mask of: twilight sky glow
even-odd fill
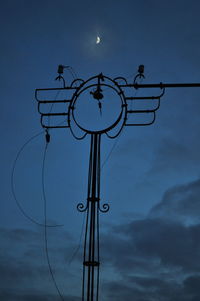
[[[49,273],[45,253],[44,228],[33,224],[21,214],[11,193],[11,174],[14,161],[19,150],[26,141],[42,131],[34,95],[34,89],[60,86],[55,80],[59,64],[72,66],[78,77],[85,79],[101,72],[113,78],[124,75],[131,83],[140,64],[145,64],[145,83],[171,83],[200,82],[200,2],[196,0],[159,1],[155,0],[94,1],[42,0],[8,0],[1,4],[0,16],[1,40],[0,56],[1,66],[1,172],[1,200],[0,221],[1,243],[0,268],[0,301],[55,301],[60,300]],[[100,301],[200,301],[200,295],[200,150],[200,88],[167,89],[153,126],[145,127],[126,127],[116,143],[102,137],[102,159],[101,200],[110,204],[110,212],[100,215],[101,249]],[[81,301],[82,253],[84,215],[76,210],[76,204],[86,199],[89,146],[90,140],[75,141],[69,130],[51,130],[51,141],[47,151],[45,170],[45,187],[46,191],[48,223],[63,224],[63,227],[48,228],[48,239],[50,260],[57,283],[65,301]],[[42,195],[42,163],[45,144],[45,135],[41,134],[27,144],[17,161],[14,177],[14,185],[17,198],[27,214],[40,223],[44,222],[44,201]],[[74,79],[66,69],[65,77],[68,84]],[[96,45],[97,35],[102,41]]]

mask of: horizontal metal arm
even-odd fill
[[[49,104],[53,103],[51,104],[64,103],[69,103],[72,101],[70,100],[39,100],[38,102],[41,104],[44,104],[51,103]]]
[[[63,128],[61,129],[68,128],[70,127],[68,126],[58,126],[54,125],[56,126],[52,126],[44,125],[42,122],[42,127],[48,129],[52,129],[61,128],[59,129]]]
[[[49,116],[47,115],[41,114],[40,120],[42,127],[47,129],[60,128],[67,128],[71,127],[69,126],[69,122],[68,120],[66,125],[60,125],[64,122],[62,121],[63,122],[56,124],[58,125],[51,125],[45,124],[43,119],[44,119],[45,116]]]
[[[151,121],[146,123],[125,123],[125,126],[146,126],[151,125],[155,122],[156,114],[154,110],[153,112],[151,112],[153,115],[153,117]]]
[[[184,88],[190,87],[188,88],[196,87],[200,87],[200,83],[167,83],[149,84],[140,84],[134,83],[136,84],[119,84],[120,87],[134,87],[135,89],[142,88],[174,88]]]
[[[69,114],[67,113],[40,113],[44,116],[66,116]]]
[[[40,88],[35,90],[35,99],[39,102],[44,101],[44,99],[39,99],[38,96],[39,98],[38,92],[45,91],[58,91],[71,90],[75,90],[78,88],[76,87],[65,87],[63,88]],[[56,100],[58,101],[52,100],[56,102],[57,102],[61,100]],[[50,100],[45,100],[48,101],[52,101]]]
[[[156,111],[157,109],[156,107],[156,109],[142,110],[127,110],[127,113],[131,113],[129,114],[134,113],[151,113]]]
[[[60,88],[39,88],[35,90],[35,94],[36,93],[39,91],[45,91],[60,90],[75,90],[78,88],[76,87],[62,87]]]
[[[126,97],[126,100],[153,100],[156,99],[157,100],[161,97],[159,96],[149,96],[145,97]]]

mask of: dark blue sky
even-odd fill
[[[132,82],[139,64],[145,64],[145,83],[200,82],[200,22],[199,18],[200,4],[198,0],[184,1],[158,1],[154,0],[128,1],[42,1],[11,1],[0,4],[1,42],[0,54],[1,68],[1,189],[1,216],[0,220],[1,244],[0,271],[2,278],[0,285],[0,299],[4,301],[44,301],[59,300],[48,271],[44,248],[44,229],[26,220],[17,207],[11,192],[10,178],[14,160],[20,147],[32,136],[40,132],[41,128],[34,93],[35,88],[54,87],[59,84],[54,81],[59,64],[70,65],[79,77],[86,79],[101,72],[111,77],[124,76]],[[200,142],[200,88],[166,89],[154,126],[125,128],[103,168],[101,181],[102,201],[108,201],[111,207],[109,213],[100,216],[101,228],[101,260],[100,301],[200,301],[200,200],[200,171],[199,164]],[[48,148],[45,169],[45,180],[48,222],[62,224],[63,227],[48,229],[49,254],[58,285],[66,301],[79,301],[81,294],[82,244],[77,253],[84,216],[75,210],[77,203],[86,199],[89,144],[90,140],[76,141],[68,130],[51,131],[51,142]],[[44,135],[40,135],[28,144],[17,162],[14,177],[16,195],[27,214],[39,222],[44,222],[41,174],[45,140]],[[110,153],[114,142],[102,137],[102,164]],[[71,74],[66,71],[66,82],[72,82]],[[101,44],[95,44],[97,34],[101,37]]]

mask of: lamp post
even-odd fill
[[[63,71],[66,66],[59,65],[57,80],[62,80],[63,84],[63,88],[35,89],[35,96],[38,103],[38,110],[41,116],[41,126],[47,130],[53,128],[69,128],[74,138],[79,140],[84,139],[88,134],[90,137],[90,152],[89,161],[88,180],[87,199],[85,204],[79,203],[77,206],[78,211],[86,213],[85,237],[84,241],[83,262],[82,293],[82,301],[99,301],[99,271],[100,267],[99,212],[106,213],[109,209],[109,205],[105,203],[101,205],[100,196],[101,162],[101,139],[102,135],[106,135],[109,139],[115,139],[121,132],[125,126],[145,126],[153,124],[156,118],[156,113],[160,106],[160,100],[167,88],[200,87],[200,83],[180,84],[166,84],[162,83],[156,84],[138,84],[136,79],[144,77],[144,66],[140,65],[138,69],[138,73],[132,83],[128,83],[124,77],[111,78],[106,76],[101,73],[86,80],[78,79],[73,80],[69,86],[66,85],[63,75]],[[160,95],[150,96],[127,96],[126,89],[132,89],[131,93],[135,90],[147,88],[157,88],[161,90]],[[63,99],[47,98],[41,98],[41,94],[50,93],[66,92]],[[144,101],[150,102],[148,108],[144,107],[132,109],[132,104],[135,100],[141,103]],[[143,118],[141,122],[130,122],[128,117],[133,116],[151,116],[147,121]],[[60,117],[66,119],[58,123],[50,123],[49,121]],[[60,105],[64,105],[64,112],[55,111],[56,106]],[[80,129],[81,135],[77,136],[74,130],[76,128]],[[71,92],[71,96],[67,97],[67,92]],[[45,108],[51,106],[49,111]]]

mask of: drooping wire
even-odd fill
[[[139,80],[139,84],[141,84],[143,82],[144,78],[142,76]],[[137,91],[136,89],[133,97],[137,97],[136,96],[138,93],[138,88]],[[133,102],[132,100],[131,103],[130,110],[132,110]]]
[[[118,141],[121,134],[120,132],[120,134],[117,138],[113,144],[112,148],[111,149],[106,157],[103,162],[101,166],[101,169],[102,171],[107,162],[110,158],[110,157],[112,154],[116,146]]]
[[[122,130],[117,137],[117,139],[115,140],[111,149],[104,161],[101,166],[101,170],[103,170],[104,167],[107,162],[110,158],[110,157],[112,154],[119,141],[119,139],[123,131],[123,127]],[[134,96],[135,98],[138,92],[138,90],[135,90]],[[143,78],[140,78],[140,80],[139,84],[141,84],[143,82]],[[131,109],[132,111],[132,106],[133,102],[131,102]],[[130,78],[134,75],[132,75],[126,78]]]
[[[104,167],[107,162],[112,154],[116,146],[123,131],[123,129],[122,129],[118,136],[117,137],[117,138],[113,144],[113,145],[110,151],[106,157],[104,161],[101,166],[101,170],[103,170]],[[133,78],[133,76],[135,77],[137,73],[133,73],[135,74],[130,75],[127,77],[126,78],[126,79]],[[137,96],[138,90],[136,90],[134,96],[135,98],[136,94]],[[140,84],[142,83],[143,79],[142,77],[140,80]],[[132,101],[131,103],[131,110],[132,108]],[[120,80],[119,83],[123,81],[121,80]]]
[[[74,81],[77,79],[78,79],[78,77],[73,67],[69,66],[68,65],[66,69],[68,70],[72,77]],[[76,136],[76,135],[73,130],[72,127],[73,126],[69,126],[70,131],[73,137],[77,140],[81,140],[85,138],[87,134],[88,133],[82,134],[84,135],[80,137]],[[65,122],[66,122],[66,118],[64,121],[59,124],[59,125]],[[77,88],[77,83],[76,86]]]
[[[102,170],[112,154],[116,146],[119,141],[119,139],[123,131],[123,127],[122,129],[118,136],[117,137],[117,138],[113,144],[113,145],[110,151],[104,161],[101,166],[101,170]],[[135,98],[138,92],[138,90],[136,90],[134,96]],[[142,83],[143,79],[142,77],[140,80],[140,84]],[[132,109],[132,101],[131,103],[131,111]],[[132,75],[128,77],[127,78],[133,77],[132,76]]]
[[[14,178],[16,166],[19,158],[22,153],[27,145],[33,140],[37,137],[44,133],[44,131],[42,131],[38,133],[29,138],[21,147],[18,152],[13,163],[12,169],[11,172],[11,191],[17,206],[21,212],[24,216],[25,217],[33,223],[39,226],[45,226],[44,224],[37,221],[29,215],[26,212],[23,208],[18,199],[16,195],[14,182]],[[61,226],[63,225],[45,225],[48,227],[56,227]]]
[[[45,175],[45,165],[47,150],[49,142],[47,140],[46,143],[44,151],[42,167],[42,186],[44,201],[44,232],[45,246],[45,250],[48,267],[52,280],[59,296],[62,301],[64,301],[63,295],[62,294],[57,284],[57,282],[54,275],[51,264],[49,254],[48,246],[47,229],[47,203],[45,189],[44,177]]]
[[[108,154],[101,165],[101,169],[102,171],[104,167],[107,163],[107,162],[110,158],[114,150],[118,143],[121,136],[123,132],[123,128],[121,131],[114,142],[112,147]]]
[[[78,77],[74,69],[70,66],[67,66],[65,67],[72,77],[73,81],[75,81]],[[74,132],[72,130],[70,126],[70,130],[72,134],[75,139],[80,140],[84,138],[85,138],[86,135],[83,136],[85,137],[80,137],[80,138],[75,136]],[[51,113],[54,106],[56,104],[54,103],[53,102],[48,113]],[[67,122],[67,119],[64,119],[64,120],[60,122],[57,124],[58,126],[63,124],[63,123]],[[50,116],[48,116],[48,127],[50,127]],[[60,90],[56,93],[55,100],[56,100],[60,92]],[[57,78],[56,79],[57,81]],[[76,85],[77,87],[77,84]]]
[[[83,235],[83,231],[85,227],[85,216],[86,218],[85,212],[83,212],[84,216],[83,215],[83,220],[81,228],[81,231],[78,243],[78,245],[74,251],[68,263],[68,266],[70,266],[77,254],[81,246],[82,239]]]
[[[78,78],[78,77],[75,71],[74,71],[73,67],[69,66],[67,67],[69,68],[67,68],[71,75],[73,79],[74,80]]]
[[[50,109],[48,113],[51,113],[53,109],[55,103],[52,103]],[[55,97],[55,100],[57,100],[57,98],[60,92],[60,90],[58,90]],[[50,116],[48,116],[48,128],[50,125]]]

